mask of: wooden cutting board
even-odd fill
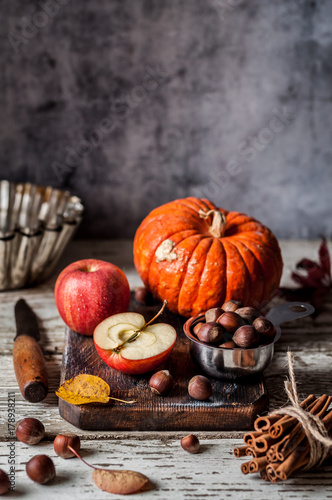
[[[169,396],[161,397],[152,393],[148,384],[151,374],[136,376],[123,374],[108,367],[97,354],[91,337],[83,336],[68,329],[66,330],[64,351],[61,375],[61,383],[81,373],[86,373],[99,376],[110,385],[112,396],[127,400],[135,400],[135,404],[129,405],[117,402],[112,402],[106,405],[97,404],[73,405],[59,399],[59,411],[61,416],[76,427],[87,430],[109,430],[147,431],[206,430],[216,431],[225,430],[244,430],[253,428],[253,422],[257,415],[267,410],[268,400],[267,389],[262,375],[231,381],[210,378],[213,389],[213,396],[208,400],[203,402],[194,400],[188,395],[187,386],[191,377],[200,372],[191,359],[189,351],[189,342],[181,329],[186,318],[165,311],[159,321],[172,324],[177,330],[178,338],[169,360],[159,368],[168,368],[176,383]],[[130,310],[143,314],[147,321],[154,316],[161,306],[141,306],[132,297]]]

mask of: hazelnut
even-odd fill
[[[55,477],[56,473],[54,464],[52,460],[49,456],[45,455],[36,455],[29,460],[26,465],[26,472],[28,476],[31,480],[40,484],[45,484],[52,480]]]
[[[136,301],[141,304],[144,305],[152,305],[153,303],[153,297],[152,293],[145,287],[144,286],[136,288],[134,296]]]
[[[219,345],[219,347],[221,347],[231,349],[236,348],[237,346],[233,340],[231,340],[224,342],[225,343]]]
[[[209,398],[213,393],[211,383],[205,376],[201,375],[196,375],[189,381],[188,390],[190,396],[194,399],[203,401]]]
[[[209,322],[204,324],[203,324],[197,333],[197,336],[200,341],[207,343],[217,343],[221,341],[223,336],[223,329],[221,325],[217,323],[213,322]]]
[[[242,308],[243,306],[242,302],[235,300],[229,300],[225,302],[221,307],[225,312],[228,311],[235,311],[239,308]]]
[[[233,340],[237,345],[238,346],[244,348],[248,348],[256,346],[259,342],[259,335],[258,333],[253,326],[249,325],[244,325],[237,329],[233,336]]]
[[[236,310],[236,314],[237,314],[243,318],[248,324],[252,324],[254,320],[260,316],[260,312],[256,309],[252,307],[243,307]]]
[[[72,434],[58,434],[55,439],[53,444],[55,453],[59,456],[65,459],[72,458],[76,456],[67,446],[71,446],[77,453],[80,449],[80,440],[79,436]]]
[[[193,329],[194,334],[197,336],[198,332],[200,329],[205,323],[201,322],[200,322],[196,324]]]
[[[252,326],[258,331],[258,333],[266,337],[272,337],[275,335],[276,331],[274,326],[271,321],[270,321],[266,318],[262,316],[258,317],[254,321]]]
[[[180,443],[183,449],[188,452],[193,454],[197,453],[200,447],[200,443],[198,438],[194,435],[192,434],[182,438]]]
[[[206,322],[216,322],[217,320],[224,312],[220,307],[215,307],[217,308],[212,308],[206,311],[205,314],[205,318]]]
[[[234,312],[230,311],[223,313],[218,319],[218,322],[227,332],[232,333],[236,331],[239,327],[245,324],[244,320]]]
[[[160,370],[152,375],[149,381],[149,385],[152,392],[158,395],[162,396],[168,394],[171,390],[173,386],[174,381],[172,376],[168,370]]]
[[[35,418],[27,417],[17,422],[16,427],[16,436],[18,440],[26,444],[30,445],[34,445],[40,442],[42,438],[43,438],[45,434],[45,430],[44,426],[41,421]]]
[[[0,469],[0,495],[7,493],[11,485],[10,480],[8,475],[4,470]]]

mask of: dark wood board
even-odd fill
[[[66,330],[64,351],[61,375],[61,383],[81,373],[87,373],[101,377],[110,385],[112,396],[127,400],[137,401],[131,405],[115,402],[105,405],[98,404],[72,405],[60,399],[59,404],[60,415],[76,427],[87,430],[167,431],[185,430],[196,431],[244,430],[253,428],[253,422],[257,416],[267,409],[268,397],[263,375],[234,380],[210,379],[213,387],[213,396],[208,400],[203,402],[194,400],[188,395],[187,386],[191,377],[200,372],[191,359],[189,351],[189,342],[181,329],[186,318],[165,311],[160,321],[172,324],[178,332],[178,338],[170,358],[159,368],[167,368],[172,374],[176,383],[169,396],[161,397],[153,394],[148,385],[151,374],[133,376],[121,373],[110,368],[101,360],[96,351],[91,337],[83,336],[68,329]],[[130,310],[143,314],[147,322],[159,309],[161,305],[142,306],[132,298]]]

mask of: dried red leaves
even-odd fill
[[[331,260],[325,236],[322,240],[318,253],[319,260],[316,262],[310,259],[304,258],[299,261],[296,265],[296,270],[299,272],[292,272],[291,276],[294,281],[301,286],[298,288],[293,288],[281,287],[279,290],[279,296],[291,301],[306,301],[312,304],[316,309],[315,315],[317,315],[326,295],[332,287],[331,268]]]

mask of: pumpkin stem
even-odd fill
[[[223,236],[224,234],[227,223],[226,218],[224,214],[218,210],[211,210],[207,212],[202,211],[204,210],[199,210],[199,216],[204,219],[206,219],[212,214],[213,214],[213,218],[212,223],[209,227],[209,233],[214,237],[219,238]]]

